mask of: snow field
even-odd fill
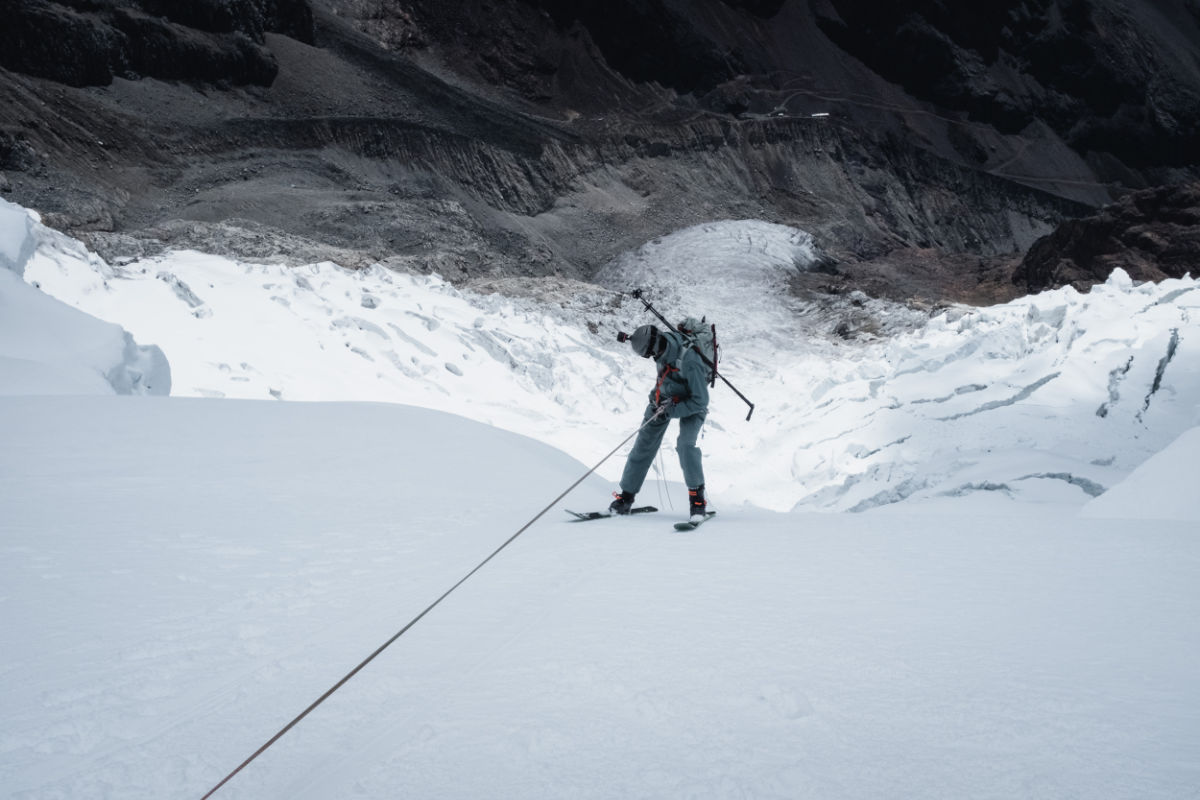
[[[659,515],[578,523],[552,510],[218,793],[218,797],[944,798],[1081,797],[1178,800],[1199,786],[1200,506],[1192,488],[1198,426],[1194,280],[1134,287],[1121,273],[1086,296],[1066,290],[987,309],[954,309],[907,335],[852,345],[829,340],[777,290],[805,262],[802,232],[745,222],[703,225],[650,244],[628,263],[666,313],[678,286],[698,289],[678,306],[718,306],[730,377],[759,404],[753,421],[719,388],[704,445],[719,518],[692,535],[670,530],[683,505],[672,452],[665,450],[666,486],[651,481],[640,500],[665,508]],[[79,245],[0,205],[0,373],[0,788],[13,799],[198,797],[519,529],[636,424],[650,376],[610,334],[647,318],[600,289],[559,306],[458,291],[438,280],[318,265],[267,268],[187,252],[112,268]],[[117,323],[169,357],[175,392],[222,399],[111,396],[147,389],[140,349]],[[580,510],[604,507],[612,483],[604,474],[587,480],[561,504]],[[789,507],[870,510],[868,514],[775,513]],[[910,311],[875,308],[898,319],[911,328]],[[278,401],[380,399],[383,403]]]
[[[580,523],[549,513],[223,789],[219,797],[902,797],[1183,797],[1198,783],[1200,683],[1191,668],[1200,654],[1200,545],[1191,522],[1085,521],[1064,513],[1014,523],[1007,516],[778,514],[752,508],[728,508],[700,534],[675,534],[668,514]],[[9,690],[0,695],[0,783],[13,798],[199,796],[508,537],[586,468],[543,444],[436,412],[392,405],[79,397],[0,399],[3,530],[3,673]],[[564,503],[601,495],[607,484],[593,477]]]

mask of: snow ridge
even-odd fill
[[[23,276],[25,265],[37,249],[37,241],[35,233],[35,223],[40,221],[32,212],[28,212],[23,208],[0,198],[0,268],[13,272],[19,276]]]

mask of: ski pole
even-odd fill
[[[712,369],[715,375],[719,378],[744,402],[750,407],[745,421],[749,421],[756,406],[726,378],[717,369],[715,364],[694,344],[691,349],[699,356],[705,365]],[[631,295],[642,302],[646,309],[652,313],[672,331],[679,333],[675,325],[669,322],[649,301],[644,298],[642,288],[632,290]]]

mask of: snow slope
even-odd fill
[[[752,421],[745,422],[747,406],[719,384],[702,440],[709,493],[718,504],[749,503],[778,510],[865,510],[901,503],[946,503],[965,496],[1018,513],[1047,504],[1079,508],[1200,421],[1200,295],[1194,278],[1135,286],[1120,272],[1085,296],[1067,288],[989,308],[952,308],[930,319],[895,305],[852,296],[842,312],[868,315],[887,336],[848,343],[830,335],[840,309],[801,305],[784,291],[788,275],[813,263],[812,239],[797,229],[750,220],[710,223],[666,236],[612,263],[598,277],[606,286],[576,287],[553,302],[461,291],[434,277],[400,275],[376,268],[354,272],[327,263],[297,267],[245,264],[196,253],[180,253],[109,267],[79,245],[49,232],[26,269],[26,278],[50,294],[161,347],[172,364],[173,395],[296,400],[365,400],[399,402],[448,411],[546,441],[586,462],[599,458],[636,426],[654,377],[650,366],[615,341],[615,333],[654,320],[637,301],[617,293],[638,284],[669,319],[705,314],[717,321],[725,375],[756,404]],[[669,436],[659,477],[680,481]],[[620,474],[619,458],[600,470],[612,482]]]
[[[0,199],[0,270],[6,270],[21,275],[26,264],[37,249],[36,216],[19,206]]]
[[[726,511],[696,535],[671,532],[671,514],[573,524],[556,508],[216,794],[225,798],[734,798],[1185,798],[1200,784],[1200,593],[1200,541],[1194,523],[1032,518],[1015,527],[1007,515],[778,514],[750,508]],[[111,397],[0,398],[0,610],[0,785],[10,798],[198,798],[527,521],[585,467],[533,440],[441,413],[396,405]],[[600,496],[607,483],[593,477],[567,505]]]
[[[120,393],[169,395],[171,384],[170,368],[161,350],[155,346],[139,346],[128,332],[116,325],[99,320],[41,292],[22,281],[23,270],[37,249],[39,225],[21,208],[0,199],[0,395]]]
[[[786,231],[779,248],[751,244],[774,228],[714,224],[647,247],[687,255],[687,269],[721,271],[740,251],[746,298],[730,326],[730,373],[761,405],[750,425],[727,395],[715,407],[706,445],[714,478],[726,487],[717,518],[693,535],[671,531],[680,511],[575,524],[556,506],[215,795],[219,798],[990,798],[1188,798],[1200,787],[1200,537],[1196,536],[1194,281],[1135,287],[1121,276],[1087,297],[1064,291],[990,309],[953,311],[904,336],[857,345],[831,343],[771,289],[803,250],[804,237]],[[642,401],[644,364],[609,341],[611,329],[644,319],[599,288],[556,306],[459,292],[437,280],[317,265],[291,271],[187,254],[112,268],[63,237],[9,215],[0,247],[39,289],[0,273],[0,352],[25,355],[1,360],[0,485],[0,784],[5,798],[198,798],[534,517],[628,431]],[[177,377],[174,392],[261,398],[115,397],[87,344],[119,330],[51,300],[42,290],[129,326],[143,340],[161,344]],[[606,502],[610,479],[595,474],[558,505],[590,510]],[[871,514],[777,513],[797,501],[808,508],[875,508]],[[280,402],[276,399],[399,399],[414,403]],[[17,380],[29,371],[69,376],[72,382]],[[905,311],[877,308],[906,328]]]
[[[1131,474],[1114,487],[1087,503],[1080,512],[1083,517],[1105,517],[1129,519],[1182,520],[1200,523],[1200,504],[1192,480],[1196,472],[1197,456],[1200,452],[1200,427],[1188,429],[1168,446],[1137,467]]]

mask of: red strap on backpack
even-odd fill
[[[663,370],[658,377],[655,390],[655,404],[658,405],[661,401],[661,387],[665,378],[669,373],[678,371],[675,367],[667,366]]]

